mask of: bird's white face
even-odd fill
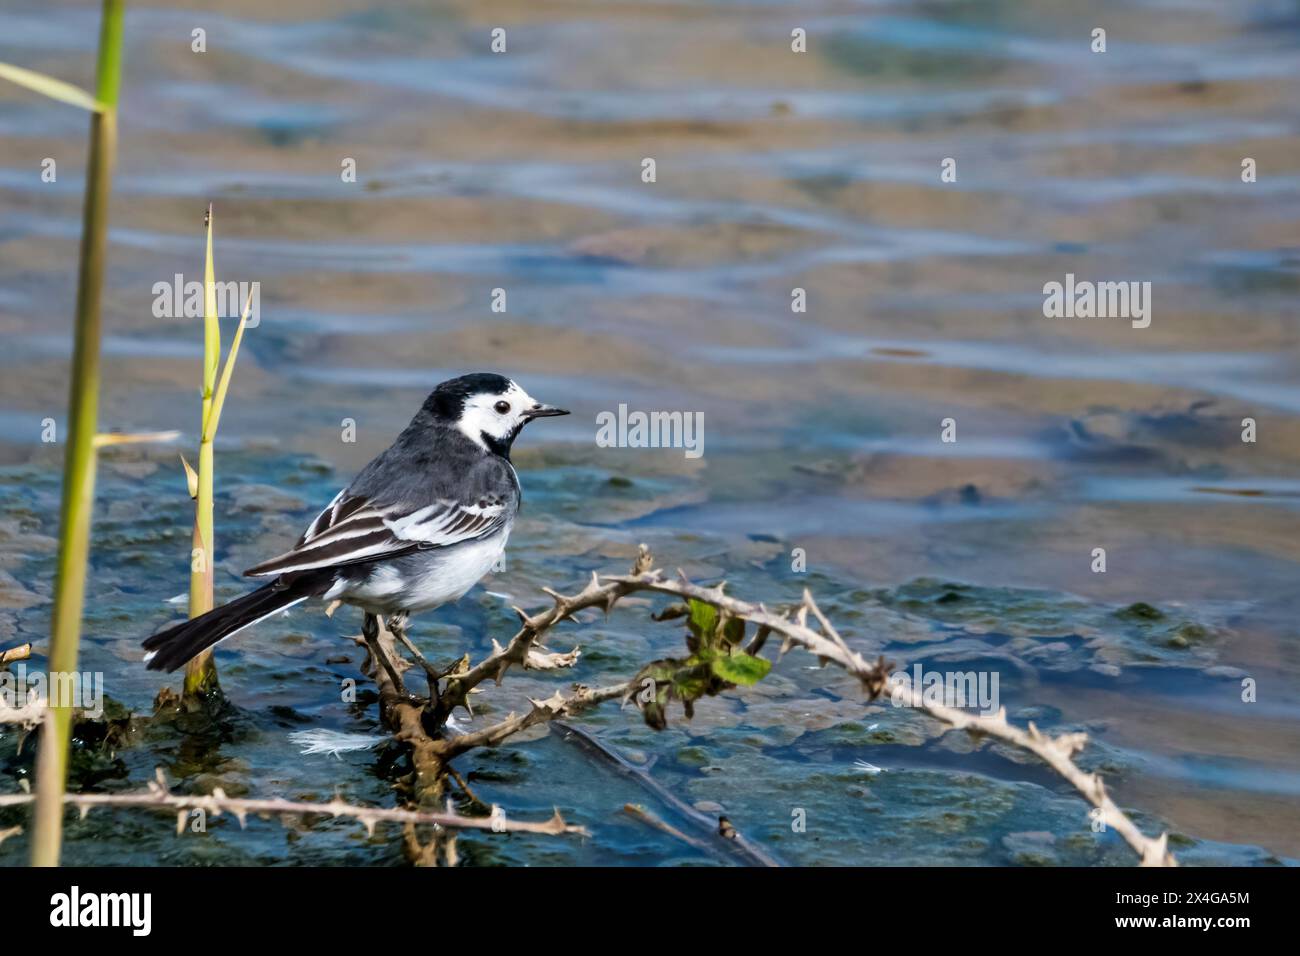
[[[467,397],[458,423],[459,430],[480,446],[484,446],[483,434],[498,441],[509,443],[527,421],[529,421],[540,404],[512,381],[505,393],[477,393]]]

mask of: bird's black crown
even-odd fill
[[[436,416],[454,421],[460,417],[465,401],[469,396],[477,394],[504,394],[510,387],[510,380],[496,373],[478,372],[441,382],[429,396],[423,407]]]

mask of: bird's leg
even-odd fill
[[[409,622],[409,612],[402,611],[392,615],[388,619],[388,628],[412,655],[425,672],[431,702],[436,702],[439,697],[438,679],[440,675],[438,671],[423,655],[408,637],[406,629]]]
[[[372,659],[376,664],[384,667],[396,691],[403,696],[410,696],[406,690],[400,676],[386,654],[380,649],[379,640],[380,624],[379,617],[369,612],[364,613],[362,634],[368,646]]]
[[[409,612],[400,612],[389,617],[387,623],[388,628],[410,653],[414,656],[416,660],[431,677],[438,677],[438,672],[427,660],[419,650],[411,641],[407,634],[407,627],[409,623]]]

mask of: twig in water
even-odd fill
[[[707,850],[722,851],[728,858],[739,857],[752,866],[779,867],[780,863],[746,838],[733,827],[725,834],[721,822],[722,818],[713,818],[683,801],[651,776],[647,768],[635,764],[585,730],[570,724],[557,721],[551,724],[551,730],[563,739],[577,744],[587,752],[604,759],[622,774],[631,778],[682,817],[689,821],[710,837],[710,843],[688,841]]]
[[[703,852],[709,853],[713,848],[704,842],[695,838],[672,826],[653,814],[644,807],[638,804],[626,803],[623,808],[624,812],[636,819]]]

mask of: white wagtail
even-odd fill
[[[521,501],[521,489],[509,456],[512,444],[524,425],[535,418],[569,414],[566,410],[538,403],[514,382],[494,373],[476,373],[440,383],[395,442],[365,467],[314,520],[290,551],[247,570],[244,575],[271,579],[268,584],[202,615],[153,635],[143,642],[149,669],[172,671],[219,641],[308,598],[345,602],[362,608],[368,628],[377,627],[378,617],[428,610],[463,596],[494,566],[503,552]]]

